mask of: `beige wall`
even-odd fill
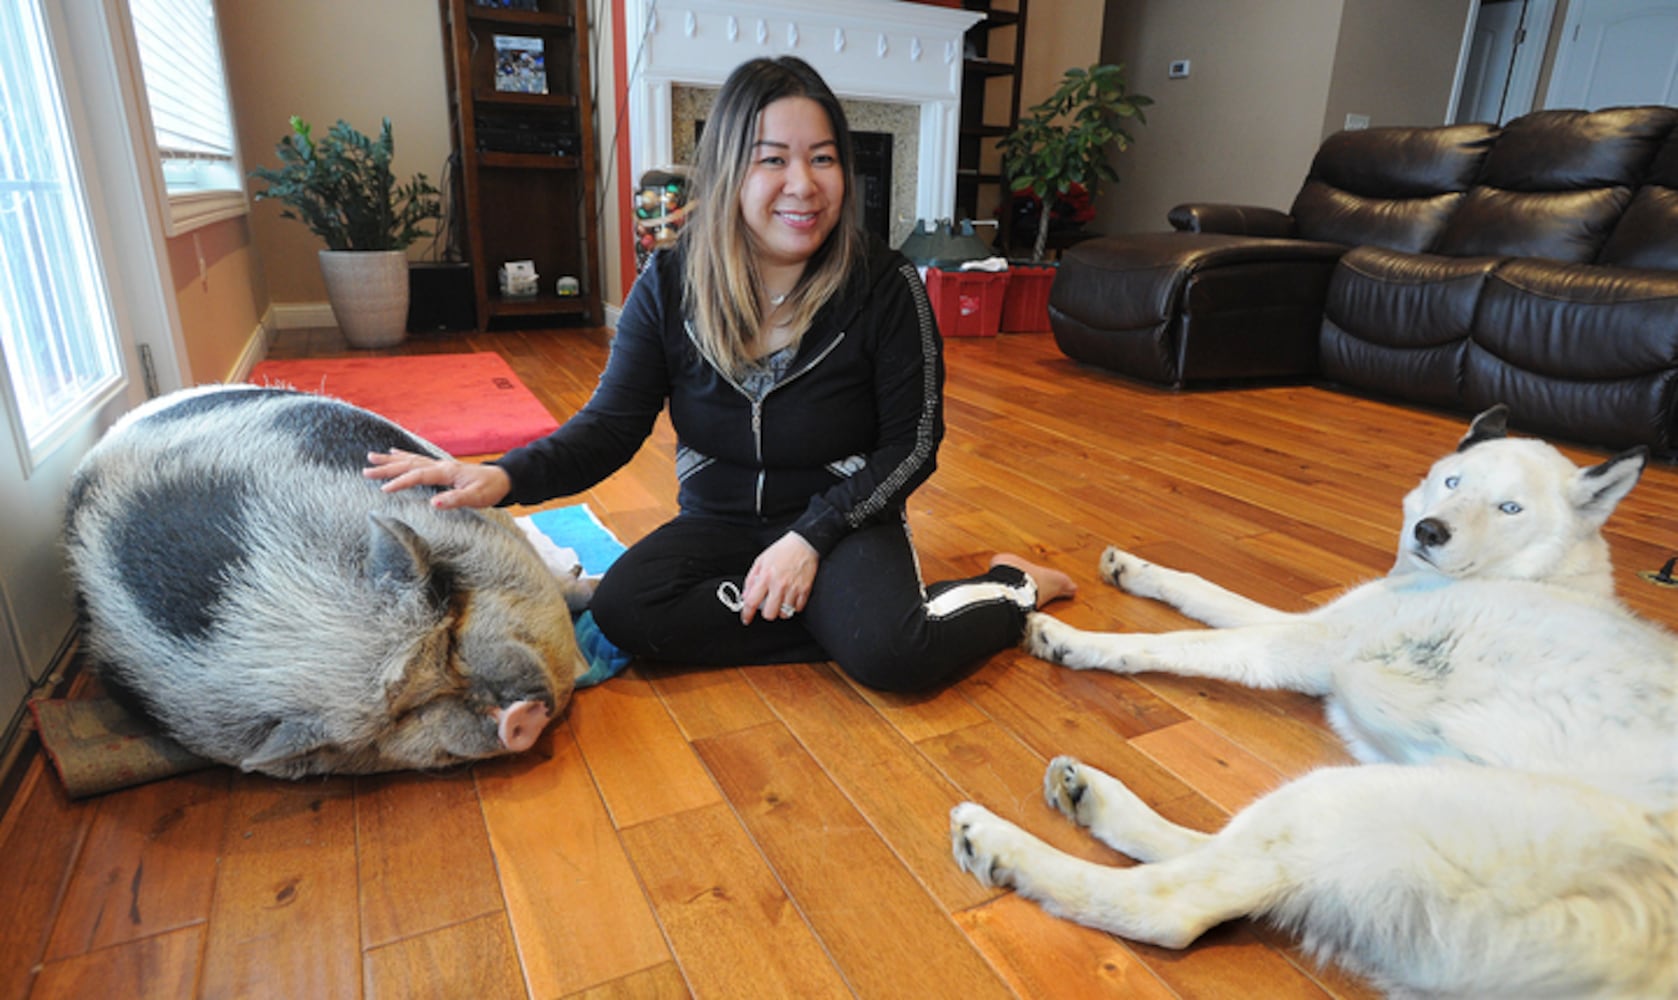
[[[1186,201],[1227,202],[1288,209],[1323,137],[1343,127],[1347,113],[1367,114],[1373,125],[1444,123],[1471,0],[1109,0],[1104,28],[1103,59],[1127,63],[1133,88],[1156,99],[1135,147],[1118,160],[1121,183],[1101,198],[1093,228],[1108,234],[1165,229],[1168,209]],[[1183,80],[1167,79],[1168,62],[1191,59],[1191,75]]]
[[[1343,128],[1348,113],[1368,115],[1372,127],[1391,125],[1435,125],[1447,122],[1458,57],[1473,0],[1345,0],[1322,132],[1325,136]]]
[[[1118,159],[1122,182],[1103,192],[1094,229],[1111,233],[1164,228],[1168,207],[1187,200],[1235,201],[1284,208],[1291,202],[1317,145],[1351,111],[1370,114],[1375,124],[1443,119],[1468,0],[1038,0],[1030,9],[1022,88],[1024,108],[1048,95],[1066,68],[1104,61],[1125,62],[1132,88],[1157,100],[1134,148]],[[394,121],[399,176],[421,171],[440,183],[450,148],[441,18],[430,0],[288,0],[284,3],[218,0],[241,152],[247,166],[276,164],[272,149],[295,113],[323,130],[340,117],[371,133],[386,114]],[[322,244],[300,224],[279,218],[278,205],[254,203],[250,219],[209,226],[195,248],[189,235],[169,242],[194,379],[224,377],[267,307],[320,306],[326,299],[315,256]],[[613,103],[611,0],[589,0],[593,40],[604,300],[622,302],[622,187],[634,182],[614,154],[618,115]],[[1189,79],[1167,80],[1166,64],[1182,57],[1194,61]],[[196,261],[207,239],[206,274]]]
[[[396,153],[393,166],[400,179],[419,171],[439,183],[450,149],[440,7],[430,0],[288,0],[284,3],[218,0],[236,131],[246,169],[257,165],[278,166],[274,144],[289,131],[288,117],[299,114],[321,134],[340,117],[369,135],[376,135],[383,117],[392,119]],[[280,218],[280,206],[260,201],[252,206],[251,225],[255,248],[273,305],[324,303],[325,293],[315,254],[325,246],[300,223]],[[409,254],[424,257],[426,246],[416,245]]]
[[[259,338],[267,300],[266,284],[252,244],[248,219],[241,217],[204,226],[188,234],[165,241],[186,352],[186,385],[225,381],[243,376],[253,339]]]
[[[1099,197],[1094,228],[1108,234],[1165,229],[1168,208],[1186,201],[1221,201],[1287,208],[1322,137],[1321,124],[1329,95],[1344,0],[1109,0],[1104,31],[1104,60],[1125,63],[1132,89],[1155,99],[1133,147],[1116,162],[1122,180]],[[1191,74],[1185,79],[1167,79],[1169,62],[1190,59]]]
[[[1045,99],[1054,91],[1069,68],[1086,67],[1101,61],[1101,27],[1105,14],[1106,0],[1036,0],[1028,9],[1026,47],[1023,62],[1021,112]]]
[[[397,153],[395,167],[400,178],[422,171],[441,188],[446,161],[452,150],[440,4],[430,0],[288,0],[283,3],[218,0],[239,140],[246,166],[277,166],[274,145],[287,132],[289,116],[297,113],[321,132],[341,117],[368,134],[375,133],[383,116],[392,118]],[[593,63],[602,236],[600,252],[606,302],[620,302],[618,184],[621,171],[611,148],[617,129],[612,70],[611,0],[589,0],[591,35],[599,54]],[[279,205],[254,203],[250,231],[273,305],[320,305],[326,299],[315,256],[322,244],[300,224],[280,217]],[[424,260],[441,252],[426,241],[410,249],[410,257]]]

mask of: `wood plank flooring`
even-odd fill
[[[907,698],[858,689],[827,663],[721,670],[643,667],[580,695],[532,753],[444,773],[283,782],[216,769],[74,803],[37,760],[0,820],[0,997],[723,997],[1036,998],[1369,997],[1365,984],[1310,962],[1287,936],[1245,920],[1226,924],[1181,953],[1130,943],[1052,918],[1010,893],[981,888],[949,859],[947,810],[973,797],[1079,857],[1128,863],[1067,825],[1040,800],[1041,773],[1051,755],[1070,752],[1120,775],[1170,818],[1214,830],[1252,798],[1313,767],[1348,761],[1312,699],[1189,680],[1073,673],[1007,650],[938,694]],[[1268,387],[1178,394],[1149,389],[1067,361],[1045,334],[947,342],[949,431],[936,476],[912,498],[910,515],[928,580],[976,573],[995,550],[1015,550],[1070,571],[1082,589],[1056,612],[1083,628],[1183,628],[1184,618],[1098,582],[1095,561],[1108,542],[1208,576],[1269,604],[1302,609],[1389,567],[1401,496],[1462,433],[1464,420],[1310,387]],[[560,419],[585,402],[609,348],[600,329],[416,337],[390,353],[497,350]],[[1642,614],[1678,626],[1678,593],[1638,578],[1678,552],[1678,469],[1655,465],[1609,525],[1621,595]],[[673,436],[665,422],[631,465],[583,497],[626,542],[674,513]],[[332,330],[282,335],[272,357],[342,353]],[[1602,454],[1569,447],[1579,462]]]

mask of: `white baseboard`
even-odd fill
[[[280,331],[288,330],[337,326],[337,321],[329,303],[325,302],[276,304],[270,307],[270,314],[273,318],[273,328]]]
[[[228,382],[247,382],[254,366],[265,358],[274,334],[275,310],[271,308],[261,319],[247,340],[244,348],[227,378]]]
[[[604,325],[615,332],[622,312],[622,307],[611,303],[604,303],[602,311]]]

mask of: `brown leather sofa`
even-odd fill
[[[1307,379],[1433,407],[1472,412],[1500,402],[1510,405],[1512,422],[1530,432],[1613,448],[1644,444],[1666,454],[1678,447],[1678,107],[1537,111],[1506,124],[1377,129],[1338,133],[1325,140],[1290,211],[1215,204],[1178,205],[1168,216],[1176,231],[1089,240],[1066,251],[1050,295],[1050,320],[1058,345],[1070,358],[1175,388],[1257,378]]]

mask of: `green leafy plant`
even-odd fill
[[[421,224],[441,217],[440,195],[423,173],[417,173],[405,184],[398,185],[390,168],[393,150],[391,121],[386,117],[376,142],[340,119],[317,144],[312,138],[310,125],[296,116],[290,117],[291,134],[280,139],[276,149],[282,168],[256,168],[250,175],[270,185],[254,194],[255,200],[274,199],[287,206],[281,216],[301,221],[333,250],[401,250],[431,233]]]
[[[1118,176],[1109,159],[1109,146],[1123,152],[1135,140],[1126,127],[1128,120],[1146,123],[1142,108],[1154,103],[1150,97],[1128,93],[1121,64],[1098,64],[1087,68],[1069,68],[1055,92],[1019,119],[1014,129],[998,142],[1003,168],[1012,191],[1031,190],[1042,202],[1032,259],[1041,261],[1054,204],[1076,184],[1082,185],[1093,198],[1102,181],[1116,181]]]

